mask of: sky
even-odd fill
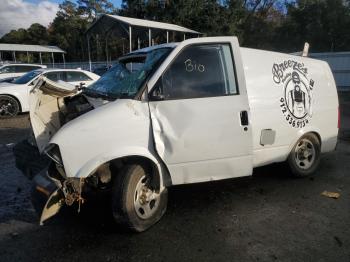
[[[39,23],[46,26],[53,20],[58,10],[58,5],[64,0],[0,0],[0,37],[10,31],[14,29],[23,28],[28,28],[31,24],[35,23]],[[110,0],[116,7],[120,6],[122,0]]]

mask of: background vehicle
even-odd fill
[[[5,78],[18,77],[19,77],[30,71],[42,68],[46,68],[46,66],[45,65],[31,64],[5,64],[0,67],[0,80]]]
[[[109,190],[111,198],[113,215],[117,223],[137,232],[145,230],[157,222],[165,212],[167,203],[167,187],[172,185],[210,181],[252,175],[253,168],[276,162],[287,162],[293,174],[300,177],[309,175],[315,171],[320,161],[320,153],[335,150],[338,131],[338,101],[335,83],[328,64],[317,60],[286,54],[241,48],[236,37],[211,37],[191,39],[176,44],[161,45],[136,51],[119,59],[119,62],[82,94],[76,95],[58,84],[43,82],[31,91],[30,116],[38,150],[52,160],[51,165],[36,177],[33,199],[49,197],[42,211],[41,222],[56,214],[63,204],[71,205],[75,202],[82,203],[82,198],[88,197],[88,192]],[[37,210],[41,209],[34,199]]]
[[[0,79],[0,83],[8,83],[12,82],[18,78],[19,77],[8,77],[6,78]]]
[[[9,117],[14,116],[22,112],[29,112],[29,92],[33,87],[36,81],[40,76],[44,76],[53,81],[58,81],[60,80],[71,84],[77,86],[83,85],[88,86],[98,79],[99,79],[99,76],[93,73],[86,71],[82,70],[70,69],[40,69],[29,72],[18,78],[12,82],[8,83],[0,83],[0,117]]]
[[[102,66],[95,68],[92,72],[100,76],[101,76],[108,71],[111,67],[112,66]]]

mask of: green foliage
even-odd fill
[[[55,18],[47,29],[39,24],[34,24],[28,29],[13,30],[2,37],[0,42],[30,44],[44,44],[56,45],[67,51],[67,61],[87,60],[87,51],[85,31],[88,27],[100,13],[113,13],[133,17],[173,23],[187,27],[204,33],[209,36],[222,35],[237,35],[242,46],[289,52],[300,51],[306,41],[310,43],[311,51],[315,52],[324,51],[350,51],[350,35],[348,31],[350,27],[350,0],[344,0],[123,0],[122,5],[119,10],[114,7],[109,0],[65,0],[61,5]],[[96,57],[102,59],[107,44],[114,57],[119,54],[117,50],[122,48],[126,43],[110,38],[109,43],[104,43],[100,36],[98,42],[93,39],[92,44]],[[156,39],[156,42],[161,42],[165,39]]]
[[[115,9],[113,5],[110,1],[106,0],[97,0],[99,1],[93,0],[77,0],[78,8],[78,12],[82,15],[87,16],[89,21],[91,21],[99,15],[97,14],[108,13],[112,13]]]

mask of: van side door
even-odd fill
[[[192,183],[251,175],[252,171],[252,134],[249,119],[249,108],[239,47],[237,39],[232,37],[221,37],[219,38],[193,39],[182,42],[172,53],[158,70],[163,70],[154,85],[150,88],[149,101],[154,139],[157,152],[169,169],[173,184]]]

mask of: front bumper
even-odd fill
[[[65,198],[61,188],[58,188],[54,182],[48,175],[48,167],[39,173],[34,177],[33,182],[31,194],[32,203],[36,211],[40,217],[40,225],[43,225],[43,222],[57,214],[65,202]]]

